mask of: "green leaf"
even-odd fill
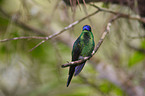
[[[145,55],[140,52],[135,52],[131,57],[129,60],[128,66],[131,67],[137,64],[143,60],[144,60],[145,56]]]

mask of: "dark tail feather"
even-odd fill
[[[85,61],[84,63],[75,67],[75,72],[74,76],[76,76],[80,73],[83,68],[85,64]]]
[[[68,87],[70,83],[73,76],[75,70],[75,66],[71,66],[73,67],[70,67],[69,71],[69,75],[67,83],[67,87]]]

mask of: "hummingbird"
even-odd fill
[[[81,34],[74,43],[73,45],[72,54],[72,61],[75,61],[83,59],[83,57],[85,57],[90,56],[92,52],[94,49],[95,44],[94,39],[93,32],[92,34],[91,27],[88,25],[84,25],[82,29],[82,33]],[[70,66],[69,70],[69,74],[67,83],[67,87],[68,87],[70,83],[73,76],[73,75],[76,76],[80,73],[84,66],[86,62],[86,61],[82,63],[82,64],[74,66]]]

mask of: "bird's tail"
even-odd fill
[[[75,67],[75,71],[74,76],[76,76],[80,73],[83,68],[85,64],[85,61],[84,63]]]
[[[72,78],[75,71],[75,66],[71,66],[69,70],[69,75],[67,83],[67,87],[68,87],[70,83]]]

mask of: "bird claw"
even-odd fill
[[[79,59],[82,60],[85,58],[83,56],[79,56]]]

